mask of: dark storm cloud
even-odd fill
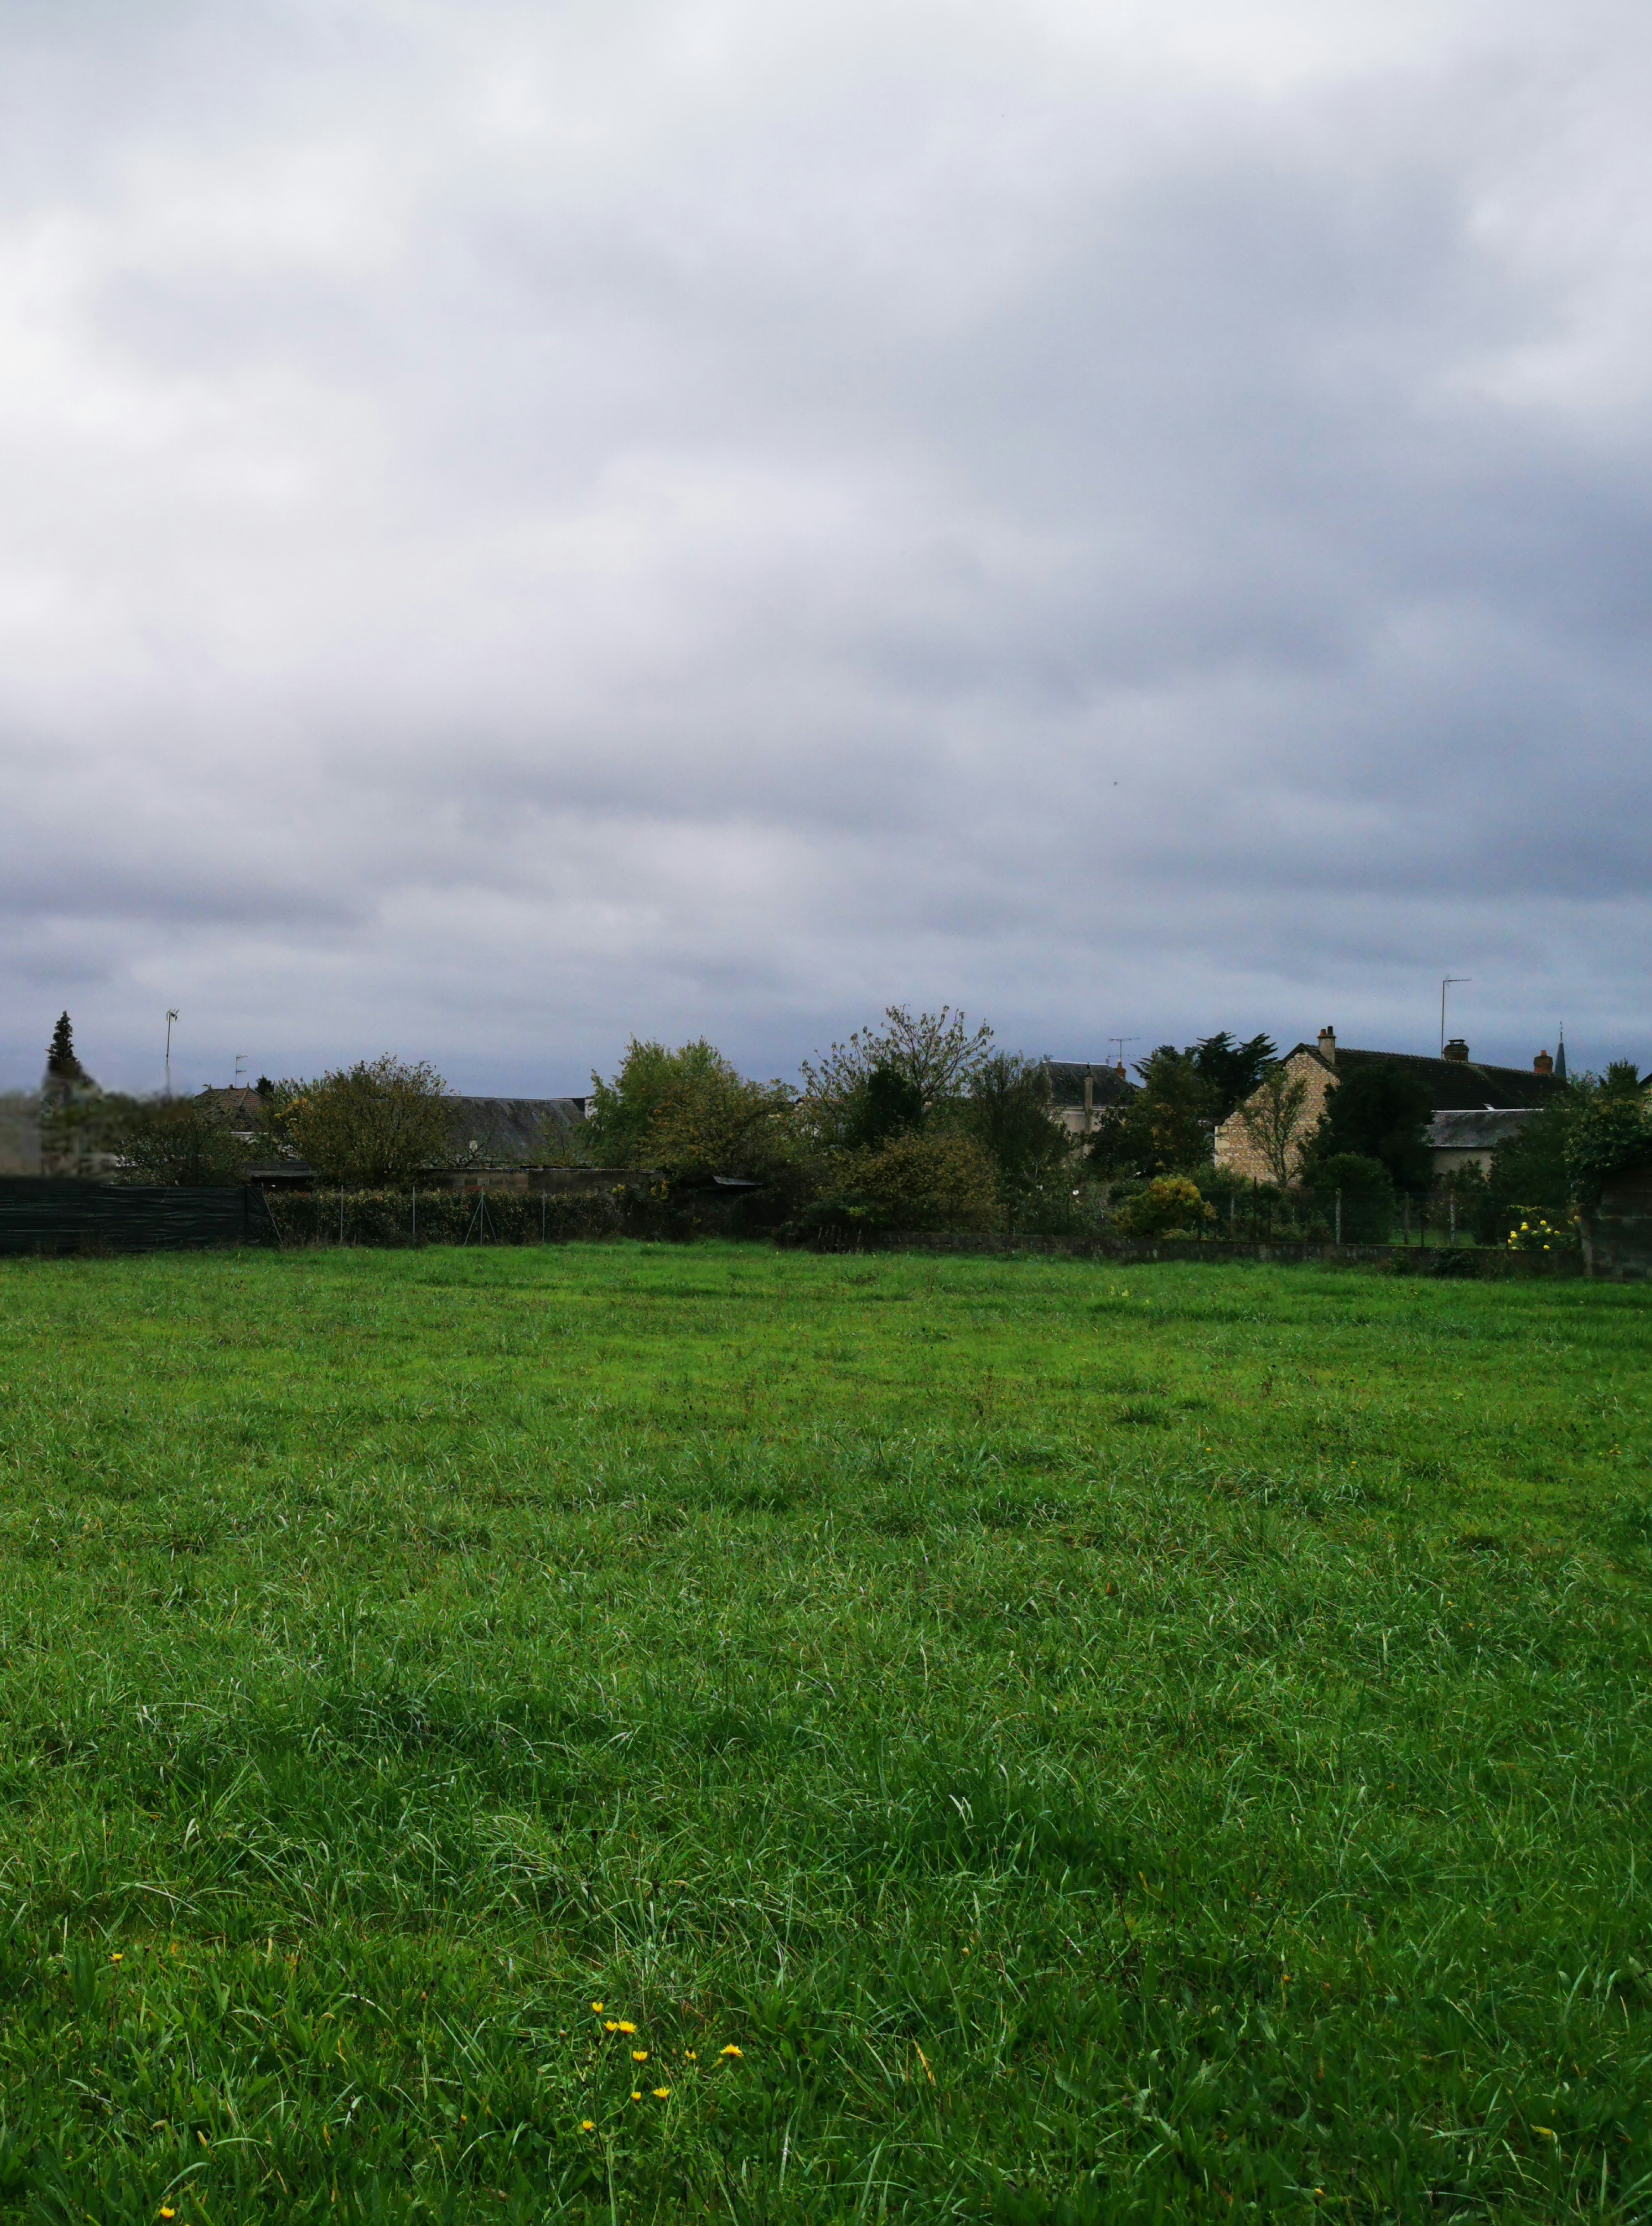
[[[473,1083],[567,1088],[636,1030],[708,1034],[771,1071],[893,997],[965,1002],[1027,1046],[1089,1054],[1115,1028],[1153,1039],[1226,1025],[1426,1046],[1440,973],[1473,974],[1463,1010],[1477,1049],[1528,1058],[1564,1008],[1575,1042],[1645,1059],[1648,548],[1646,29],[1628,7],[1280,5],[1020,9],[473,6],[362,5],[13,10],[0,27],[0,773],[1,1040],[21,1081],[65,1001],[99,1072],[143,1080],[169,1003],[201,1072],[294,1067],[393,1044]]]

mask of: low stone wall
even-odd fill
[[[1608,1180],[1595,1206],[1585,1215],[1582,1228],[1587,1272],[1592,1279],[1636,1282],[1652,1279],[1652,1164],[1629,1168]]]

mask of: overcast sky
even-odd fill
[[[1443,973],[1476,1055],[1528,1062],[1564,1018],[1573,1062],[1651,1057],[1648,591],[1652,586],[1652,15],[1641,0],[0,0],[0,1084],[32,1084],[60,1007],[99,1080],[154,1088],[169,1005],[179,1082],[305,1072],[381,1049],[430,1058],[465,1088],[569,1091],[639,1035],[709,1035],[752,1072],[775,1074],[893,1000],[964,1006],[1014,1046],[1079,1058],[1229,1028],[1431,1050]]]

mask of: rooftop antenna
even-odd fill
[[[1441,987],[1439,1046],[1442,1057],[1446,1042],[1446,993],[1449,987],[1471,982],[1474,977],[1455,977],[1447,976],[1442,979]]]
[[[232,1086],[237,1089],[241,1088],[244,1072],[248,1055],[238,1053],[234,1056],[234,1069]]]
[[[1122,1054],[1124,1045],[1130,1041],[1141,1040],[1138,1035],[1115,1035],[1109,1036],[1108,1041],[1117,1047],[1117,1065],[1121,1068],[1124,1063]]]
[[[176,1008],[168,1008],[166,1014],[166,1033],[164,1095],[168,1101],[172,1096],[170,1065],[170,1040],[173,1025],[180,1019]]]

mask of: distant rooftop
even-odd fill
[[[1085,1103],[1085,1081],[1090,1078],[1092,1088],[1091,1102],[1096,1109],[1120,1101],[1134,1093],[1134,1087],[1121,1066],[1107,1061],[1082,1062],[1045,1059],[1039,1063],[1049,1080],[1053,1107],[1083,1107]]]
[[[1425,1084],[1435,1110],[1539,1107],[1566,1085],[1563,1078],[1530,1068],[1515,1068],[1476,1062],[1465,1056],[1448,1058],[1333,1046],[1331,1055],[1319,1044],[1304,1041],[1287,1057],[1306,1053],[1342,1078],[1357,1067],[1388,1064]]]

